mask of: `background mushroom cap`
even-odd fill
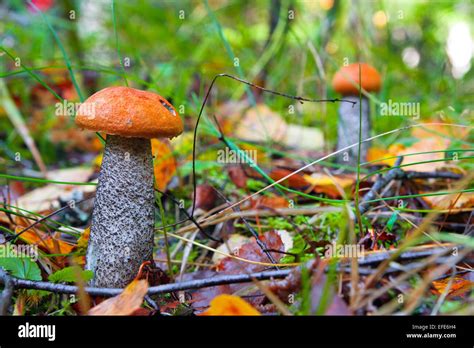
[[[162,137],[171,138],[183,133],[183,123],[175,109],[169,102],[159,95],[153,92],[143,91],[127,87],[108,87],[92,95],[80,106],[76,115],[75,121],[78,126],[89,130],[127,137],[153,138]]]
[[[359,77],[359,64],[361,68],[362,86],[363,89],[369,92],[376,92],[380,90],[381,84],[381,76],[377,70],[369,64],[363,63],[353,63],[340,69],[334,76],[332,83],[333,89],[337,92],[344,95],[358,95],[359,93],[358,85],[360,84]]]

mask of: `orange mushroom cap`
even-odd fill
[[[360,82],[359,79],[359,64],[361,69],[362,88],[368,92],[376,92],[380,90],[381,84],[381,76],[377,70],[369,64],[363,63],[353,63],[340,69],[334,76],[332,83],[333,89],[337,92],[343,95],[358,95]]]
[[[166,137],[171,138],[183,133],[183,124],[181,119],[173,106],[166,100],[159,95],[155,93],[147,91],[143,91],[127,87],[108,87],[90,96],[79,108],[76,115],[75,122],[79,127],[94,131],[103,132],[113,135],[119,135],[125,137],[155,138],[160,137]]]

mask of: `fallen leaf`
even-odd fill
[[[42,212],[60,208],[59,198],[71,196],[73,191],[78,191],[84,193],[90,193],[95,192],[96,188],[95,185],[78,185],[56,184],[50,184],[33,190],[21,196],[18,200],[16,205],[20,208],[34,212]],[[76,168],[63,169],[48,172],[48,180],[67,182],[76,182],[85,183],[89,179],[93,172],[93,168],[76,167]]]
[[[75,247],[76,246],[58,238],[56,233],[48,234],[37,229],[31,228],[21,234],[19,238],[26,243],[32,245],[37,245],[41,249],[49,254],[70,254]],[[17,226],[15,229],[15,233],[21,232],[26,226]]]
[[[152,149],[152,153],[154,157],[154,165],[155,185],[159,190],[164,191],[176,172],[177,165],[171,149],[168,143],[157,139],[151,139]]]
[[[301,125],[288,124],[285,135],[284,144],[289,147],[294,149],[303,150],[318,150],[324,148],[324,136],[321,130],[317,128],[311,127],[299,126]]]
[[[284,247],[283,249],[285,252],[293,248],[294,243],[292,234],[285,230],[276,230],[282,241]]]
[[[311,302],[312,314],[317,314],[320,306],[323,299],[323,295],[326,289],[327,277],[323,270],[322,274],[318,272],[313,272],[312,280],[311,297]],[[326,315],[336,315],[341,316],[352,315],[352,313],[345,301],[337,294],[335,290],[331,289],[329,293],[328,299],[327,306],[323,314]]]
[[[244,270],[249,273],[261,271],[267,267],[267,266],[254,263],[250,263],[242,261],[229,257],[224,257],[217,266],[217,270],[225,274],[240,274]],[[251,241],[243,245],[237,250],[235,251],[234,255],[240,258],[252,261],[264,263],[271,263],[267,255],[263,252],[261,247],[256,242],[255,238],[252,238]],[[259,235],[259,240],[265,245],[267,249],[284,251],[284,246],[280,236],[276,231],[269,231],[260,236]],[[276,252],[270,252],[277,263],[283,255],[282,253]]]
[[[265,208],[288,208],[289,204],[288,200],[282,197],[274,195],[262,195],[255,199],[250,199],[250,207],[260,209]]]
[[[328,263],[320,260],[312,260],[306,264],[307,271],[311,272],[311,290],[310,294],[311,304],[311,310],[312,314],[316,314],[323,296],[324,291],[326,291],[326,287],[327,277],[325,273],[325,269]],[[290,296],[295,294],[301,291],[301,281],[302,277],[300,266],[292,271],[286,278],[278,280],[274,280],[270,282],[268,289],[278,296],[282,301],[287,302]],[[353,315],[348,306],[342,298],[338,296],[332,288],[330,288],[326,309],[324,313],[326,315]]]
[[[398,158],[392,158],[388,159],[388,157],[396,156],[394,154],[390,152],[390,150],[373,147],[368,149],[367,156],[367,162],[374,162],[370,164],[373,165],[386,165],[390,166],[390,167],[394,165],[397,159]]]
[[[460,296],[466,293],[472,289],[474,289],[474,282],[466,279],[460,276],[455,276],[452,281],[451,286],[448,293],[448,296]],[[434,289],[432,291],[434,294],[439,295],[443,294],[446,290],[449,283],[450,283],[451,277],[448,277],[443,279],[431,282]]]
[[[120,295],[113,297],[102,302],[98,305],[92,308],[88,313],[90,315],[130,315],[134,313],[139,309],[148,290],[148,284],[146,280],[134,280],[128,285]]]
[[[286,130],[287,126],[286,123],[279,114],[273,111],[267,106],[263,104],[258,104],[258,105],[247,110],[242,120],[238,123],[237,128],[235,133],[237,137],[247,141],[260,142],[264,142],[270,140],[277,142],[282,141],[285,137]]]
[[[196,207],[201,209],[205,211],[209,211],[217,205],[219,197],[215,189],[211,185],[207,184],[201,184],[196,187],[196,200],[195,198]]]
[[[353,185],[355,181],[355,177],[347,175],[345,176],[331,176],[324,174],[318,173],[314,173],[310,175],[304,175],[304,179],[312,185],[314,186],[313,191],[317,193],[322,193],[326,195],[331,198],[337,198],[341,196],[341,195],[336,184],[341,187],[344,191]]]
[[[247,176],[244,171],[240,165],[232,165],[227,167],[227,171],[230,178],[235,185],[239,188],[247,188]]]
[[[87,248],[90,235],[90,226],[86,228],[85,228],[78,240],[77,243],[77,248],[85,250]]]
[[[247,295],[257,295],[249,297],[249,301],[255,306],[262,304],[265,300],[265,296],[261,296],[261,293],[251,285],[247,284],[229,284],[200,289],[192,293],[192,307],[197,311],[205,309],[213,298],[222,294],[232,294],[242,289],[250,287],[251,291]],[[241,261],[231,257],[224,257],[217,265],[217,272],[206,270],[203,277],[208,278],[219,275],[226,274],[235,274],[250,273],[262,271],[269,266]],[[253,237],[250,241],[244,244],[234,252],[234,255],[244,259],[258,262],[267,263],[271,262],[268,257],[262,250]],[[274,250],[283,250],[284,246],[280,236],[276,231],[270,231],[259,237],[261,242],[265,243],[267,249]],[[284,254],[277,252],[269,252],[277,263]],[[194,279],[195,275],[191,274],[185,279]]]
[[[280,184],[294,189],[303,189],[309,187],[309,182],[305,179],[303,175],[297,173],[292,175],[288,178],[281,182]],[[273,180],[277,181],[293,173],[293,171],[281,168],[275,168],[268,174]]]
[[[460,139],[465,138],[469,133],[469,128],[454,127],[448,126],[444,124],[427,124],[422,127],[414,127],[411,132],[413,136],[419,139],[434,138],[445,140],[448,139],[444,136]],[[436,123],[440,121],[434,119],[425,121],[424,123]]]
[[[214,298],[210,303],[210,308],[204,312],[199,315],[206,316],[257,316],[262,315],[254,307],[240,297],[226,294],[222,294]]]
[[[462,209],[468,209],[474,207],[474,192],[465,192],[463,193],[455,193],[447,195],[422,196],[422,199],[429,204],[431,208],[436,209],[442,210],[451,209],[457,210]],[[437,192],[432,192],[430,193],[434,194]]]
[[[421,172],[433,172],[440,168],[445,166],[446,162],[442,159],[446,158],[444,152],[427,153],[422,153],[419,152],[438,151],[442,151],[447,149],[449,145],[449,140],[442,138],[425,138],[415,143],[411,146],[400,151],[395,155],[404,157],[402,164],[406,167],[402,168],[405,170]],[[408,156],[404,156],[405,154],[421,153],[414,155]],[[430,163],[425,163],[413,164],[420,162],[428,162]],[[438,160],[437,162],[430,162],[428,161],[435,161]]]
[[[218,264],[221,260],[225,258],[226,256],[220,253],[232,254],[245,244],[249,242],[251,238],[237,234],[233,234],[227,239],[226,243],[221,244],[220,246],[215,249],[220,252],[216,252],[215,251],[212,258],[213,264]]]

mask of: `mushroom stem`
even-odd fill
[[[341,103],[339,109],[338,132],[337,151],[351,145],[359,142],[359,131],[360,113],[359,96],[354,96],[350,95],[343,98],[346,100],[353,101],[357,104],[347,103]],[[364,97],[362,97],[362,129],[361,136],[362,140],[369,138],[371,130],[369,101]],[[337,163],[353,167],[357,167],[358,151],[358,146],[355,146],[337,155]],[[361,161],[365,161],[367,157],[367,153],[371,142],[363,142],[361,145]]]
[[[154,212],[153,167],[150,139],[140,138],[130,138],[108,134],[99,177],[99,182],[95,198],[90,237],[87,253],[87,261],[86,268],[94,272],[94,277],[91,285],[98,287],[124,287],[134,279],[142,263],[152,259],[153,247]]]

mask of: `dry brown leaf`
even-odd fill
[[[214,264],[218,264],[222,259],[227,257],[221,253],[231,254],[242,246],[250,241],[250,238],[248,237],[237,234],[233,234],[227,239],[226,243],[221,244],[216,250],[222,253],[216,252],[213,255],[212,260]]]
[[[230,178],[235,185],[239,188],[247,188],[247,180],[248,178],[246,174],[240,165],[231,165],[227,167],[227,172]]]
[[[245,262],[229,257],[225,257],[217,266],[217,270],[223,274],[240,274],[244,270],[249,273],[261,271],[267,266],[258,264]],[[265,263],[269,263],[271,262],[266,254],[262,250],[253,237],[251,241],[243,245],[237,250],[235,251],[234,255],[247,260]],[[269,231],[260,236],[259,235],[259,240],[265,245],[268,250],[284,251],[284,246],[280,236],[276,231]],[[269,252],[277,262],[280,260],[283,255],[281,252]]]
[[[148,281],[144,280],[134,280],[127,286],[121,294],[106,300],[91,309],[88,313],[90,315],[131,315],[138,309],[139,309],[148,290]]]
[[[209,211],[217,205],[219,198],[217,192],[211,185],[207,184],[201,184],[196,187],[196,194],[195,205],[197,210],[199,208],[205,211]]]

